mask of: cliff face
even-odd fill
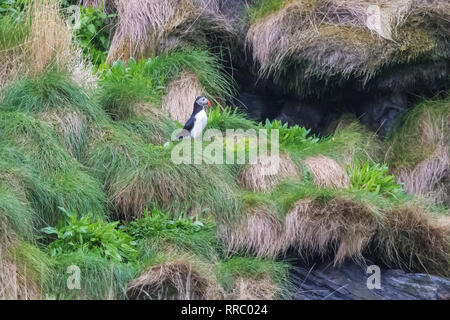
[[[308,268],[297,266],[293,272],[293,277],[296,288],[293,294],[295,299],[318,300],[430,300],[448,300],[450,297],[450,280],[432,275],[420,273],[407,273],[402,270],[380,268],[380,276],[379,287],[372,287],[369,289],[367,283],[372,283],[369,277],[373,275],[373,271],[367,272],[367,267],[363,267],[350,262],[348,262],[337,268],[324,264],[314,266]]]

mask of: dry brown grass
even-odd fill
[[[120,213],[120,218],[128,221],[139,216],[149,203],[155,201],[162,206],[166,206],[176,199],[184,199],[188,195],[190,191],[188,186],[179,181],[177,175],[173,176],[173,172],[163,172],[163,169],[157,170],[148,166],[147,171],[154,170],[153,172],[147,175],[146,174],[134,175],[132,180],[128,180],[128,183],[124,184],[120,181],[112,185],[112,199],[116,212]]]
[[[188,120],[193,110],[193,105],[196,97],[201,96],[205,91],[200,84],[198,79],[195,74],[182,72],[176,80],[172,81],[167,88],[167,92],[162,101],[162,110],[168,112],[172,119],[176,120],[183,124]]]
[[[247,209],[246,215],[242,220],[240,224],[236,226],[221,226],[221,234],[223,241],[226,244],[228,253],[237,253],[235,252],[250,253],[264,257],[274,257],[285,251],[286,247],[283,236],[284,232],[284,227],[280,217],[263,206],[260,206]]]
[[[384,262],[390,266],[396,266],[412,271],[423,271],[445,275],[450,275],[450,226],[448,223],[448,217],[439,218],[435,217],[422,206],[417,203],[411,203],[385,214],[384,228],[381,228],[376,238],[377,250],[377,256],[384,260]]]
[[[404,184],[404,188],[408,193],[413,194],[423,195],[438,204],[450,204],[450,156],[448,147],[440,145],[432,155],[425,160],[421,162],[412,170],[404,169],[400,169],[395,172],[396,179]]]
[[[346,259],[352,259],[356,261],[362,261],[363,253],[376,231],[377,225],[374,215],[367,207],[353,200],[342,198],[334,198],[325,203],[308,199],[298,201],[287,215],[283,221],[277,214],[262,206],[247,209],[247,217],[237,227],[223,228],[221,232],[223,242],[227,244],[229,253],[241,252],[254,254],[263,257],[274,257],[284,254],[290,249],[295,249],[301,256],[308,257],[320,256],[325,257],[332,256],[335,264],[340,264]]]
[[[349,178],[346,173],[344,169],[334,160],[330,158],[326,157],[322,155],[311,157],[306,158],[303,162],[308,168],[312,173],[315,185],[319,187],[325,187],[337,189],[338,188],[344,188],[349,186]]]
[[[300,254],[305,253],[312,255],[326,256],[332,253],[334,257],[334,261],[335,265],[341,263],[346,259],[350,258],[361,262],[363,258],[363,251],[375,233],[377,224],[373,214],[363,205],[353,200],[342,198],[335,198],[323,204],[315,200],[302,200],[296,203],[293,208],[286,217],[286,241],[290,241],[292,247],[298,248]]]
[[[242,187],[252,191],[268,191],[281,180],[289,178],[297,178],[298,176],[297,168],[288,155],[282,155],[277,157],[271,156],[258,157],[255,164],[247,164],[240,174],[239,180]],[[276,174],[265,174],[263,169],[275,161],[278,161],[278,169]]]
[[[17,240],[12,231],[3,224],[1,227],[2,232],[8,230],[4,234],[0,235],[0,300],[34,300],[40,298],[40,293],[39,286],[29,275],[26,268],[21,261],[17,261],[16,257],[11,254],[11,249],[17,245]]]
[[[8,84],[16,80],[23,69],[24,52],[19,47],[13,47],[15,48],[10,48],[0,53],[0,62],[1,60],[0,69],[0,88],[4,87]]]
[[[68,59],[72,54],[71,45],[72,35],[65,23],[61,18],[59,14],[59,5],[58,1],[50,0],[37,0],[33,1],[32,18],[31,30],[29,38],[29,48],[28,63],[33,73],[42,73],[47,66],[52,62],[59,66],[63,66],[67,64]]]
[[[235,300],[274,300],[276,294],[279,290],[278,286],[266,275],[263,279],[256,279],[240,277],[236,278],[234,282],[234,288],[232,294],[226,298],[228,299]]]
[[[450,204],[450,124],[449,103],[446,98],[442,100],[426,101],[414,107],[407,116],[405,122],[394,137],[386,153],[386,158],[398,182],[404,183],[404,188],[408,193],[422,195],[438,204]]]
[[[138,59],[156,55],[167,50],[186,44],[205,44],[211,37],[217,39],[230,37],[232,33],[232,28],[223,16],[218,12],[218,0],[207,1],[201,0],[155,0],[151,1],[145,0],[128,1],[124,0],[115,0],[119,21],[116,32],[113,38],[107,61],[125,60],[131,57]]]
[[[253,59],[259,64],[261,76],[272,76],[281,84],[302,94],[306,93],[309,89],[320,90],[320,87],[312,88],[316,81],[354,77],[361,79],[362,85],[378,74],[387,63],[392,64],[408,63],[421,57],[426,58],[435,53],[442,54],[449,34],[448,23],[450,8],[448,1],[366,0],[292,0],[276,12],[253,22],[247,34],[246,42],[253,52]],[[380,27],[374,27],[369,17],[372,13],[368,8],[372,5],[377,5],[381,8],[380,15]]]
[[[30,27],[29,33],[24,42],[13,48],[8,49],[7,52],[1,54],[2,67],[0,67],[0,75],[2,75],[0,82],[0,87],[4,86],[18,78],[28,74],[35,75],[41,74],[50,67],[71,74],[74,81],[78,84],[86,88],[95,88],[97,84],[97,77],[93,75],[91,63],[83,58],[81,49],[72,41],[72,33],[66,23],[59,14],[59,1],[53,0],[35,0],[30,2],[26,12],[27,17],[26,22]]]
[[[206,300],[219,299],[221,296],[218,285],[204,274],[210,274],[193,262],[182,258],[176,260],[163,263],[148,268],[137,278],[130,283],[127,289],[127,295],[129,299],[186,300]]]

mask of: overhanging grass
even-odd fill
[[[338,128],[335,133],[329,136],[321,138],[319,142],[313,143],[294,144],[293,146],[287,146],[286,149],[291,155],[294,161],[298,159],[304,159],[310,156],[323,155],[327,156],[335,160],[339,163],[343,165],[352,163],[354,159],[360,161],[364,161],[368,160],[375,162],[380,159],[381,149],[381,145],[374,134],[357,122],[353,122],[348,125]]]
[[[127,285],[139,272],[139,267],[133,264],[113,263],[106,259],[98,255],[79,251],[71,254],[63,254],[59,255],[54,258],[54,275],[49,282],[47,286],[48,295],[57,299],[92,299],[96,300],[117,299],[124,299]],[[67,273],[68,267],[74,265],[80,269],[80,290],[68,288],[67,283],[71,273]]]
[[[412,169],[436,150],[437,145],[449,143],[450,130],[448,126],[450,114],[450,98],[446,98],[441,100],[424,100],[406,113],[403,117],[387,142],[390,146],[388,150],[387,157],[388,162],[391,169],[401,169],[403,168]]]
[[[115,125],[100,126],[97,136],[92,142],[88,158],[88,164],[93,175],[103,183],[106,191],[113,202],[118,215],[127,219],[141,214],[142,210],[155,204],[175,215],[184,214],[189,211],[196,212],[205,211],[213,215],[216,219],[229,220],[236,214],[238,206],[233,179],[227,167],[202,164],[175,164],[171,158],[171,149],[146,145],[141,138]]]
[[[222,254],[221,245],[217,239],[216,234],[216,229],[214,224],[203,219],[184,218],[170,219],[168,215],[158,210],[152,210],[152,213],[147,212],[144,217],[133,221],[127,226],[125,230],[138,240],[141,255],[145,260],[153,256],[157,256],[159,251],[168,246],[184,252],[192,253],[205,261],[212,262],[217,261]]]
[[[239,278],[250,279],[260,281],[267,281],[269,278],[278,288],[278,292],[271,293],[276,297],[283,297],[283,294],[288,286],[289,268],[291,267],[285,262],[257,258],[248,256],[235,256],[218,264],[215,269],[216,275],[221,286],[226,292],[230,292],[235,286],[235,281]]]
[[[125,119],[134,113],[132,109],[138,102],[147,102],[159,106],[167,85],[184,71],[194,73],[198,78],[200,83],[205,90],[205,94],[214,99],[229,99],[233,93],[233,81],[224,70],[220,61],[213,55],[207,51],[188,49],[171,51],[154,58],[141,60],[137,62],[131,58],[127,67],[121,60],[102,72],[100,84],[101,89],[98,93],[98,99],[101,106],[115,119]]]
[[[13,231],[9,230],[7,237],[11,239],[9,241],[2,238],[0,242],[0,278],[2,278],[0,285],[1,288],[0,293],[0,299],[40,299],[45,298],[45,288],[52,276],[52,265],[51,261],[47,255],[36,247],[20,240],[16,239]]]
[[[69,75],[53,70],[48,70],[40,76],[31,77],[26,77],[12,84],[5,90],[2,102],[2,109],[8,111],[34,112],[34,113],[63,110],[68,109],[82,113],[90,119],[98,121],[102,115],[99,108],[92,102],[82,88],[77,85],[70,79]]]
[[[47,224],[54,225],[61,215],[57,207],[61,206],[84,214],[90,212],[96,215],[104,216],[106,200],[99,183],[86,173],[86,169],[67,153],[61,146],[48,125],[28,115],[18,112],[0,112],[0,141],[3,145],[11,147],[21,153],[20,157],[28,169],[21,177],[27,199],[38,214],[34,220],[38,225]],[[17,159],[9,162],[10,170],[19,173],[22,167]]]
[[[71,155],[76,157],[79,161],[83,158],[83,154],[89,135],[89,124],[93,122],[103,122],[106,118],[103,112],[99,107],[88,95],[83,89],[72,81],[69,75],[53,70],[48,70],[41,75],[25,77],[11,84],[4,90],[2,102],[0,110],[9,111],[18,111],[33,115],[47,123],[54,129],[56,135],[61,143]]]
[[[26,197],[26,193],[24,182],[30,179],[35,179],[32,168],[27,165],[25,157],[16,148],[2,144],[0,148],[0,224],[3,232],[7,233],[7,230],[3,230],[3,222],[14,231],[14,232],[25,239],[33,240],[34,222],[33,211]]]
[[[445,9],[437,2],[427,5],[417,1],[405,10],[401,1],[390,1],[390,10],[381,10],[381,17],[383,28],[373,28],[367,22],[367,6],[372,2],[348,1],[325,1],[319,0],[285,1],[267,0],[257,2],[253,16],[266,18],[253,20],[246,37],[247,45],[252,48],[253,58],[259,65],[259,72],[262,77],[271,78],[288,92],[303,96],[311,96],[322,97],[327,94],[333,94],[333,89],[338,89],[348,82],[356,88],[364,87],[372,80],[398,66],[402,67],[427,62],[446,61],[448,57],[448,33],[445,24]],[[406,73],[402,79],[412,79]],[[418,84],[419,78],[413,82]],[[342,15],[347,16],[343,21]]]

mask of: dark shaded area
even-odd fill
[[[380,289],[369,289],[367,285],[368,278],[372,276],[374,271],[370,270],[367,274],[367,268],[370,264],[366,266],[361,266],[352,262],[347,262],[339,267],[333,267],[332,263],[320,263],[310,266],[305,266],[302,261],[297,260],[293,263],[294,267],[291,276],[295,288],[292,294],[294,299],[309,300],[411,300],[426,299],[424,300],[450,299],[450,280],[436,276],[420,273],[406,273],[404,270],[380,268]],[[372,278],[368,282],[373,283]]]
[[[326,83],[322,81],[310,81],[315,84],[304,90],[308,93],[301,96],[288,91],[278,85],[271,79],[262,79],[258,77],[257,70],[250,53],[240,51],[233,61],[228,64],[228,68],[238,85],[238,93],[233,101],[228,101],[228,104],[235,106],[248,114],[249,118],[260,121],[277,119],[290,125],[298,124],[310,128],[312,133],[320,134],[326,132],[328,127],[344,113],[352,113],[366,126],[381,136],[385,136],[390,133],[397,123],[404,111],[411,107],[423,97],[431,97],[440,96],[450,88],[450,62],[445,61],[429,62],[414,62],[410,64],[393,67],[387,67],[376,77],[362,87],[360,79],[344,79],[331,83]]]

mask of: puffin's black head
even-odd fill
[[[196,105],[197,105],[202,108],[204,107],[211,106],[211,102],[206,98],[202,96],[200,96],[196,98],[194,105],[194,110]]]

